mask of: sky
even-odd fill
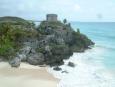
[[[5,16],[16,16],[31,20],[45,20],[46,13],[47,14],[51,13],[56,14],[58,14],[58,18],[61,20],[65,18],[70,21],[74,21],[89,22],[103,22],[101,21],[108,22],[115,22],[115,0],[0,0],[0,17]]]

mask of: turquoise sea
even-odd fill
[[[101,56],[103,57],[101,61],[102,61],[102,62],[108,69],[112,69],[115,70],[115,22],[98,22],[100,23],[96,22],[72,22],[72,24],[73,28],[78,29],[76,28],[80,28],[81,32],[85,34],[90,38],[96,43],[96,46],[98,46],[103,49],[105,49],[105,53],[102,55]]]
[[[65,60],[64,62],[65,64],[59,67],[63,68],[61,69],[63,70],[61,71],[54,71],[53,68],[50,68],[49,70],[55,77],[60,79],[60,81],[58,85],[58,87],[115,87],[115,23],[113,22],[77,22],[71,22],[71,25],[75,31],[79,28],[81,33],[82,33],[88,36],[91,40],[95,42],[95,46],[91,49],[87,50],[83,53],[74,53],[73,56],[71,56],[69,60]],[[73,62],[76,66],[77,67],[72,68],[67,65],[69,61]],[[62,73],[62,71],[66,71],[67,73]]]

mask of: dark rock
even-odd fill
[[[66,74],[70,72],[64,71],[60,72],[62,73],[66,73]]]
[[[15,58],[9,61],[9,64],[13,67],[19,67],[21,62],[21,59],[19,57],[15,57]]]
[[[59,71],[63,70],[57,66],[58,67],[54,67],[53,70]]]
[[[23,54],[27,55],[31,52],[32,48],[29,46],[24,46],[24,48],[22,48],[19,52],[19,54]]]
[[[44,63],[44,55],[41,53],[37,53],[39,54],[30,55],[28,56],[27,61],[29,63],[33,65],[40,65]]]
[[[0,56],[0,62],[5,61],[6,61],[4,57]]]
[[[37,53],[36,52],[33,48],[30,47],[30,46],[26,46],[20,50],[18,54],[17,52],[17,57],[18,57],[22,60],[20,61],[24,61],[24,63],[27,59],[27,57],[31,55],[31,56]]]
[[[26,61],[27,60],[27,56],[24,54],[17,54],[17,58],[18,56],[21,60],[22,61]]]
[[[0,58],[0,62],[2,62],[4,60]]]
[[[75,64],[71,62],[70,63],[69,61],[68,66],[72,67],[75,67]]]

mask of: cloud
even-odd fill
[[[13,16],[17,16],[32,19],[43,19],[47,13],[55,13],[59,15],[60,19],[67,18],[70,20],[74,20],[89,21],[93,20],[93,21],[97,19],[97,14],[100,13],[104,15],[104,18],[101,18],[104,20],[106,18],[114,20],[115,16],[115,12],[114,10],[115,6],[115,2],[111,0],[93,0],[85,0],[87,1],[81,0],[0,0],[0,16],[8,16],[6,15]],[[99,18],[98,19],[99,21]]]
[[[6,15],[8,15],[13,12],[14,13],[18,12],[17,13],[21,12],[22,14],[25,13],[23,14],[28,13],[32,14],[37,13],[43,13],[54,12],[59,13],[57,12],[62,11],[62,13],[66,11],[68,9],[65,9],[71,6],[69,6],[70,0],[63,0],[65,1],[57,0],[45,0],[41,1],[37,0],[11,0],[8,4],[8,0],[3,0],[5,1],[0,1],[0,12],[2,10],[4,14],[5,9],[6,10],[8,11]],[[64,2],[68,1],[67,2],[67,3]]]

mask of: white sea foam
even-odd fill
[[[60,82],[58,86],[61,87],[115,87],[115,77],[113,77],[113,76],[104,66],[102,62],[103,58],[103,56],[101,56],[105,53],[106,49],[105,48],[101,48],[97,46],[92,49],[88,50],[84,53],[74,53],[72,57],[71,56],[69,60],[65,60],[65,64],[61,66],[59,66],[63,69],[61,70],[63,71],[56,71],[55,71],[51,68],[50,67],[48,71],[54,75],[55,77],[60,79]],[[74,68],[67,66],[67,63],[70,61],[76,64],[76,67]],[[63,73],[61,72],[64,71],[66,71],[69,73]]]

